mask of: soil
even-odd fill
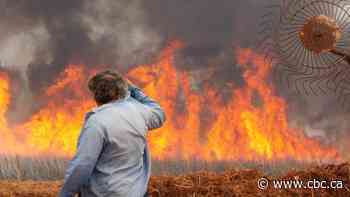
[[[341,197],[350,196],[350,164],[343,164],[339,165],[328,165],[315,167],[305,171],[291,171],[280,177],[264,177],[270,180],[270,185],[273,180],[299,180],[308,181],[312,180],[325,181],[343,181],[342,189],[272,189],[262,190],[257,187],[257,180],[265,176],[257,170],[244,170],[236,171],[234,170],[219,174],[210,172],[202,172],[178,176],[162,176],[152,177],[149,186],[149,193],[151,197],[239,197],[237,196],[245,197],[256,196],[267,197],[278,196],[283,197],[288,196],[295,197],[293,196],[332,197]],[[0,197],[51,197],[56,196],[63,182],[40,182],[26,181],[22,182],[8,181],[0,181]]]

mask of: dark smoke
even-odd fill
[[[226,50],[234,45],[242,47],[250,47],[254,45],[254,40],[257,31],[259,15],[263,13],[262,5],[264,1],[252,0],[237,1],[235,0],[221,0],[217,1],[207,0],[153,0],[151,1],[142,1],[146,16],[147,21],[162,37],[165,41],[173,39],[179,39],[185,42],[188,47],[184,55],[198,59],[204,67],[207,62],[208,58],[217,57]],[[233,59],[231,55],[231,63]]]
[[[70,63],[83,63],[89,65],[115,65],[122,64],[126,67],[138,63],[145,63],[149,57],[154,57],[169,40],[178,39],[185,42],[187,47],[181,54],[181,59],[187,70],[189,65],[195,68],[204,67],[214,59],[221,59],[225,56],[225,61],[221,63],[222,67],[232,67],[234,57],[231,49],[234,44],[243,47],[253,46],[259,15],[263,13],[261,1],[253,0],[243,1],[221,0],[220,2],[208,0],[194,0],[190,1],[178,0],[155,0],[149,1],[135,0],[129,1],[125,0],[117,1],[110,0],[97,2],[82,0],[41,0],[33,1],[21,0],[17,1],[3,0],[0,5],[4,12],[0,13],[1,29],[8,29],[0,36],[0,40],[10,35],[36,27],[41,27],[41,34],[34,36],[34,56],[27,71],[31,88],[36,91],[43,89]],[[236,70],[231,70],[238,76]]]
[[[123,10],[127,10],[127,6],[133,6],[133,1],[104,1],[107,3],[97,3],[85,0],[41,0],[33,1],[21,0],[17,1],[7,0],[2,0],[0,4],[1,10],[5,11],[0,13],[1,30],[5,32],[0,36],[0,40],[19,32],[23,32],[34,27],[41,27],[41,34],[48,38],[35,35],[33,39],[35,40],[34,44],[35,52],[27,71],[31,87],[35,91],[43,89],[70,63],[82,63],[88,65],[114,65],[118,63],[125,63],[120,56],[124,54],[121,47],[117,44],[130,30],[128,28],[122,29],[118,29],[118,24],[122,23],[126,24],[134,22],[118,14],[125,15]],[[102,32],[96,37],[96,31]],[[129,14],[134,15],[131,9]],[[131,42],[129,48],[133,48]],[[129,62],[133,63],[134,59]],[[98,10],[102,8],[102,12]]]
[[[90,27],[85,24],[81,17],[86,1],[76,0],[59,0],[61,1],[47,0],[31,1],[21,0],[17,1],[5,0],[2,4],[6,10],[2,14],[2,20],[11,21],[10,25],[14,25],[18,28],[28,26],[26,25],[35,26],[42,25],[47,32],[50,40],[47,46],[45,46],[45,50],[39,50],[40,45],[36,47],[39,49],[36,52],[35,57],[28,71],[30,79],[30,81],[34,84],[42,82],[50,83],[56,74],[62,71],[65,66],[71,61],[78,60],[91,61],[91,56],[97,52],[93,42],[89,37]],[[47,58],[51,56],[52,61],[46,62],[50,64],[45,65],[42,61]],[[42,76],[37,80],[38,73]]]
[[[206,0],[153,0],[151,1],[141,1],[147,24],[153,28],[159,34],[164,42],[175,39],[183,41],[186,46],[179,55],[177,67],[187,70],[204,70],[216,66],[215,71],[208,80],[205,74],[201,75],[203,79],[211,81],[215,78],[215,84],[220,90],[229,80],[239,86],[243,85],[242,72],[235,60],[235,47],[254,47],[258,25],[259,16],[264,13],[263,6],[268,1],[250,0],[239,1],[233,0],[222,0],[218,1]]]
[[[156,0],[151,1],[143,1],[143,6],[146,11],[149,24],[164,36],[166,40],[176,38],[183,40],[189,45],[199,50],[203,49],[212,50],[208,53],[214,54],[223,49],[232,46],[233,42],[238,42],[242,47],[252,44],[252,39],[255,33],[256,22],[260,13],[264,13],[261,7],[261,1],[251,0],[240,1],[224,0],[217,1],[207,0]]]

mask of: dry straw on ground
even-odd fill
[[[251,197],[255,196],[268,197],[274,196],[285,197],[291,196],[292,197],[303,196],[326,197],[330,196],[334,197],[338,197],[350,196],[349,184],[350,178],[350,164],[342,164],[340,165],[328,165],[310,168],[309,170],[297,171],[290,171],[285,175],[277,177],[267,176],[269,180],[279,179],[288,180],[292,180],[297,179],[306,181],[315,179],[320,180],[342,180],[344,183],[344,188],[335,190],[333,189],[282,189],[284,190],[269,189],[265,191],[259,190],[257,186],[257,180],[264,175],[257,170],[233,170],[221,173],[202,172],[178,176],[160,176],[152,177],[149,187],[150,197],[234,197],[238,196],[243,197]],[[0,197],[52,197],[57,195],[62,182],[12,182],[4,181],[0,183]]]

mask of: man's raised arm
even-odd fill
[[[165,114],[163,110],[159,104],[154,100],[149,97],[145,94],[144,94],[142,90],[134,85],[129,83],[129,90],[132,98],[133,98],[139,102],[147,106],[147,108],[149,111],[149,116],[147,119],[147,126],[149,130],[160,128],[162,126],[166,119]]]

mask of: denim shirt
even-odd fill
[[[84,125],[79,138],[77,152],[70,164],[67,171],[64,184],[60,193],[60,197],[72,197],[79,193],[84,197],[141,197],[145,195],[150,176],[150,167],[151,169],[150,155],[146,140],[146,135],[147,131],[161,127],[165,120],[165,115],[159,104],[147,96],[138,88],[130,85],[128,95],[124,98],[98,107],[86,114]]]

